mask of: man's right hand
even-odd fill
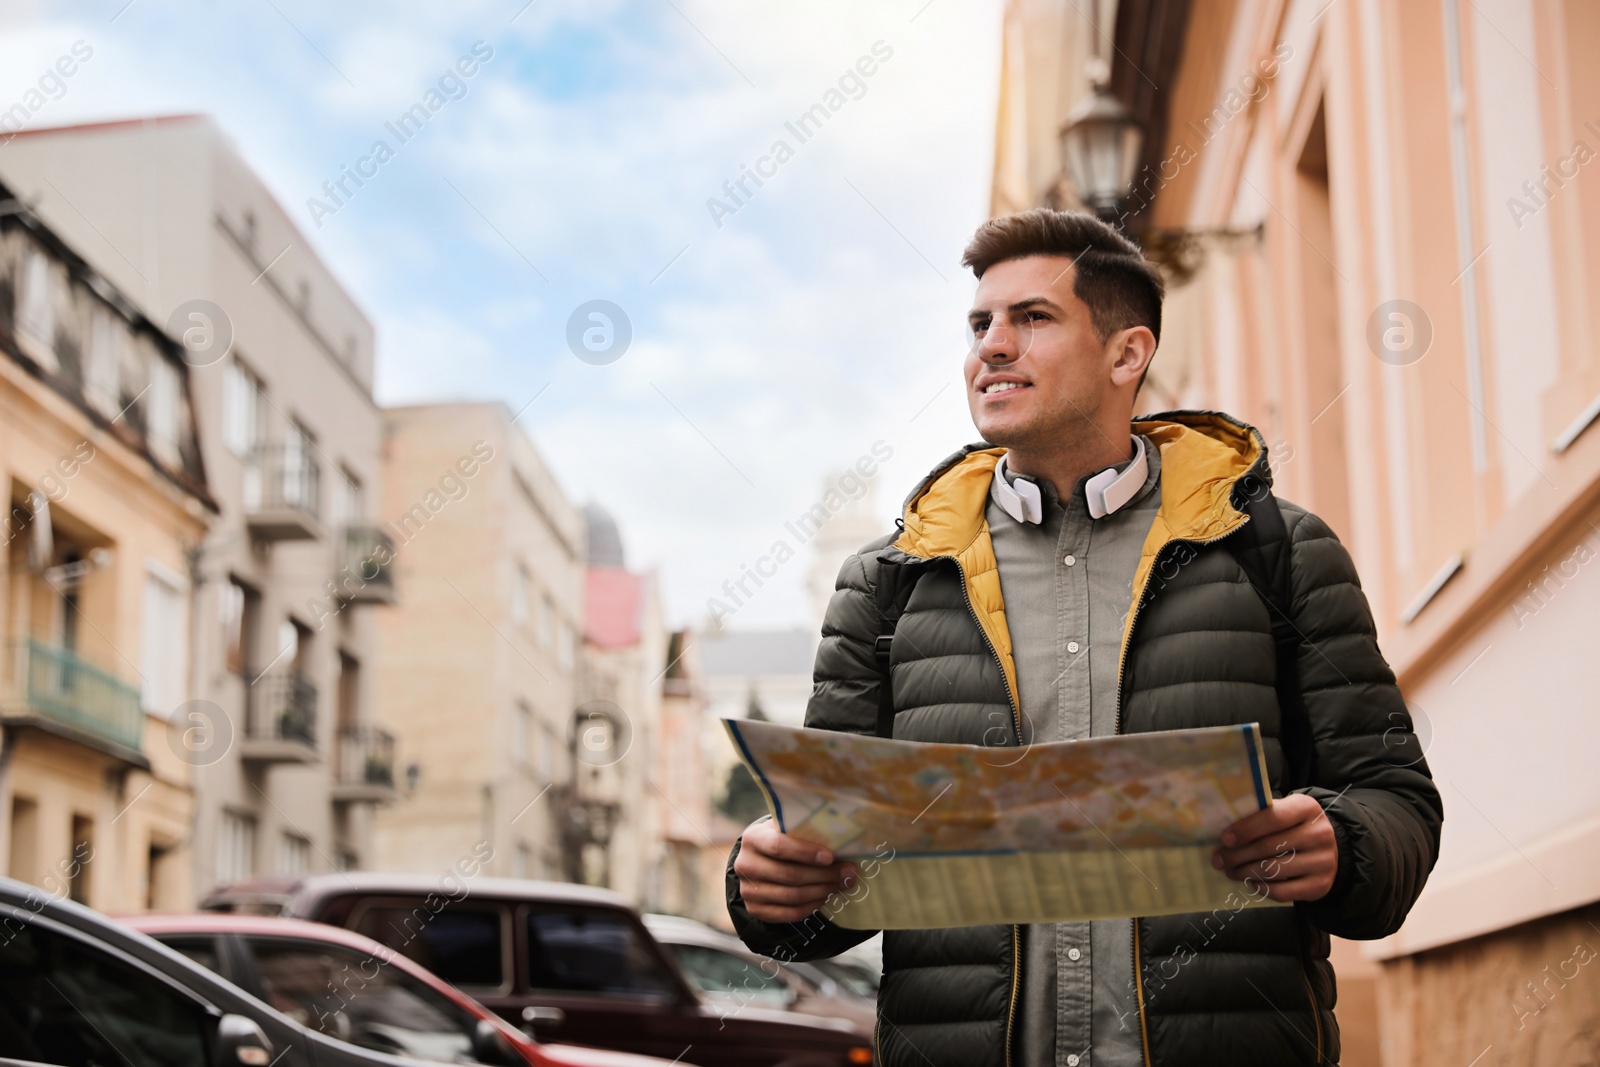
[[[751,824],[744,832],[739,855],[734,865],[743,901],[750,915],[764,922],[798,922],[820,909],[831,894],[853,887],[857,874],[852,865],[836,861],[828,850],[781,832],[768,816]]]

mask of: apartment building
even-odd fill
[[[612,517],[594,504],[585,509],[588,556],[582,654],[573,731],[573,776],[555,795],[566,831],[567,878],[612,887],[642,905],[653,906],[663,857],[663,831],[679,837],[689,818],[682,805],[661,786],[662,714],[669,636],[664,627],[654,575],[629,571],[619,530]]]
[[[1336,945],[1346,1064],[1580,1063],[1594,1059],[1600,1008],[1591,963],[1600,915],[1600,781],[1588,765],[1600,739],[1592,702],[1600,674],[1591,646],[1600,621],[1600,430],[1600,348],[1590,318],[1600,299],[1600,79],[1600,7],[1574,2],[1331,3],[1315,0],[1206,5],[1169,0],[1100,4],[1098,29],[1071,3],[1008,2],[993,211],[1074,201],[1062,178],[1060,126],[1098,71],[1146,135],[1122,221],[1164,265],[1171,283],[1163,335],[1142,406],[1223,408],[1256,423],[1271,446],[1278,492],[1322,514],[1352,552],[1447,809],[1440,857],[1423,894],[1400,933],[1374,945]]]
[[[217,513],[207,487],[191,402],[191,372],[181,348],[8,188],[0,184],[0,472],[6,487],[0,601],[0,873],[32,883],[48,894],[115,911],[185,907],[192,899],[193,754],[183,714],[190,667],[190,619],[195,590],[189,561]]]
[[[28,131],[11,138],[0,161],[0,177],[145,315],[184,342],[200,449],[220,516],[188,566],[194,668],[184,687],[201,727],[220,740],[193,768],[197,808],[192,840],[195,892],[248,877],[364,866],[370,862],[371,811],[393,793],[391,741],[372,721],[373,606],[392,599],[387,545],[372,521],[378,493],[381,420],[372,396],[373,332],[370,324],[287,214],[210,118],[178,116]]]
[[[566,872],[561,801],[576,771],[577,692],[585,587],[585,525],[507,409],[499,403],[460,403],[386,409],[384,416],[382,515],[402,596],[379,618],[378,693],[386,724],[394,731],[401,771],[398,801],[378,812],[375,829],[376,863],[385,869],[440,873],[484,843],[493,851],[483,870],[492,875],[560,879]],[[591,733],[590,752],[605,739]],[[611,729],[602,717],[590,729]]]

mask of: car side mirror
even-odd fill
[[[273,1061],[273,1046],[257,1022],[249,1017],[237,1014],[224,1014],[218,1022],[214,1062],[221,1067],[267,1067]]]
[[[488,1019],[479,1019],[475,1025],[472,1040],[473,1057],[477,1062],[502,1067],[517,1067],[524,1061],[497,1026]]]

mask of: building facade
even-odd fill
[[[575,776],[574,732],[585,587],[584,517],[566,498],[508,409],[498,404],[464,403],[395,408],[386,410],[382,515],[402,596],[381,614],[377,685],[386,723],[397,737],[400,796],[376,817],[376,867],[425,873],[444,871],[483,841],[494,852],[484,871],[497,876],[560,879],[566,870],[559,800]]]
[[[193,898],[191,827],[196,805],[182,722],[173,718],[187,692],[192,585],[189,560],[215,517],[192,415],[190,370],[179,347],[6,187],[0,185],[0,465],[6,485],[5,547],[0,599],[0,873],[106,911],[186,907]]]
[[[1600,782],[1587,767],[1600,735],[1590,704],[1600,671],[1588,647],[1600,621],[1600,430],[1600,346],[1589,318],[1600,301],[1600,185],[1590,164],[1600,153],[1600,7],[1570,0],[1404,2],[1283,0],[1210,4],[1148,0],[1101,6],[1102,45],[1085,61],[1064,48],[1053,77],[1036,69],[1052,62],[1026,31],[1041,9],[1070,22],[1072,4],[1009,3],[994,203],[997,213],[1048,202],[1059,166],[1060,93],[1010,90],[1068,80],[1082,94],[1094,63],[1148,134],[1121,223],[1164,265],[1170,286],[1163,337],[1140,408],[1219,407],[1257,424],[1270,445],[1279,493],[1321,514],[1350,549],[1448,811],[1437,867],[1402,931],[1379,944],[1336,946],[1346,1064],[1583,1063],[1600,1059],[1600,983],[1593,969],[1600,896]]]
[[[371,810],[394,792],[389,739],[374,723],[372,673],[375,631],[371,605],[392,600],[386,546],[373,521],[379,481],[380,419],[372,394],[373,332],[369,322],[262,183],[209,118],[176,117],[27,131],[8,140],[0,175],[145,314],[184,344],[199,431],[199,447],[221,515],[184,572],[191,584],[193,672],[183,691],[193,737],[205,739],[204,751],[191,754],[197,802],[192,854],[195,892],[256,875],[301,873],[370,865]]]

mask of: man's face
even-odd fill
[[[1073,293],[1074,271],[1071,258],[1040,255],[1001,262],[990,267],[981,278],[969,320],[975,342],[964,363],[969,409],[976,427],[986,441],[1011,448],[1039,448],[1083,432],[1111,389],[1111,353],[1092,328],[1089,307]]]

